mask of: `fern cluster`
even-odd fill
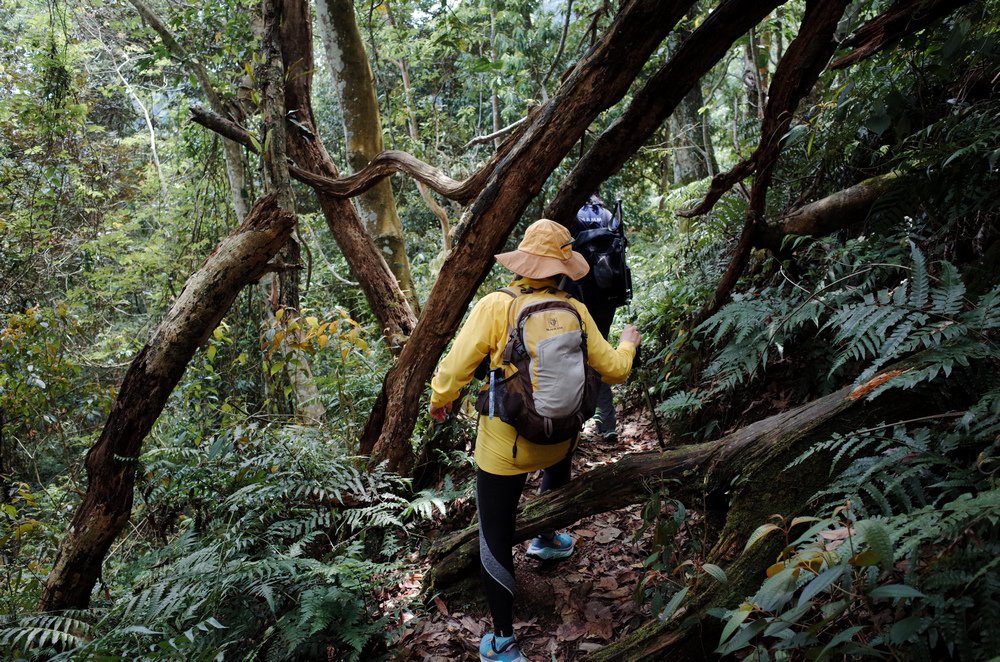
[[[1000,288],[995,288],[971,302],[956,268],[945,260],[936,263],[936,275],[931,276],[922,251],[911,241],[908,263],[865,263],[863,253],[851,264],[834,263],[812,292],[786,282],[748,295],[740,295],[701,325],[695,332],[717,350],[704,371],[700,387],[674,393],[659,406],[659,411],[676,418],[689,414],[715,399],[725,397],[763,375],[770,363],[785,359],[787,345],[804,345],[833,351],[816,352],[809,368],[816,384],[838,384],[848,375],[856,385],[866,382],[887,365],[921,351],[921,363],[871,392],[870,399],[889,388],[911,388],[979,360],[1000,357],[1000,350],[992,339],[1000,325]]]
[[[292,427],[259,428],[253,425],[230,428],[197,446],[163,446],[142,456],[140,498],[134,515],[135,535],[121,544],[124,560],[107,565],[107,595],[96,596],[93,610],[57,615],[24,615],[2,622],[0,648],[4,657],[83,659],[115,655],[151,659],[330,659],[357,660],[384,636],[392,614],[385,612],[376,596],[377,588],[395,585],[402,570],[400,552],[415,518],[441,511],[456,492],[441,495],[426,490],[411,501],[399,495],[408,492],[404,480],[380,470],[363,471],[318,432]]]
[[[987,660],[1000,653],[1000,634],[993,626],[1000,611],[1000,444],[1000,388],[991,388],[967,411],[928,417],[920,428],[909,422],[889,423],[843,435],[835,434],[804,452],[786,470],[821,452],[833,458],[830,467],[847,466],[815,500],[823,517],[798,518],[797,523],[817,522],[788,545],[758,590],[743,606],[723,614],[729,624],[720,643],[720,653],[753,647],[755,657],[801,649],[818,658],[843,655],[932,660],[948,656],[968,660]],[[781,527],[766,523],[750,538],[749,547]],[[891,604],[879,598],[896,598]]]

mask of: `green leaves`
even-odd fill
[[[908,599],[924,597],[924,594],[910,586],[902,584],[892,584],[877,587],[869,592],[869,596],[874,599]]]
[[[775,524],[771,523],[767,523],[760,526],[751,533],[744,548],[744,553],[769,534],[777,531],[781,531],[781,528]]]

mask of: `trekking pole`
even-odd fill
[[[666,447],[662,432],[650,394],[648,385],[641,368],[635,370],[642,389],[645,403],[649,411],[653,422],[658,444],[661,451],[665,451]],[[639,356],[639,352],[637,347],[636,360],[638,362]]]
[[[664,438],[649,391],[650,390],[641,365],[641,344],[636,350],[634,358],[633,372],[638,380],[643,393],[643,397],[653,423],[659,447],[662,452],[666,450]],[[633,317],[631,307],[629,304],[629,317]]]

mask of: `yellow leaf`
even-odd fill
[[[319,325],[319,321],[317,317],[313,316],[308,316],[310,317],[306,317],[306,321],[307,325],[311,328],[315,328]]]
[[[342,361],[346,361],[346,359],[349,353],[349,349],[345,347],[344,347],[342,348],[341,349],[341,357]]]
[[[856,555],[849,560],[849,564],[857,566],[873,566],[878,564],[881,556],[873,550],[866,550],[866,551]]]
[[[782,571],[785,567],[784,563],[779,562],[772,565],[766,570],[766,576],[770,578]]]
[[[209,362],[213,362],[217,352],[217,347],[214,345],[209,345],[207,351],[207,355]]]
[[[275,317],[277,321],[281,321],[285,314],[285,309],[283,308],[275,312]]]
[[[320,349],[323,349],[327,344],[329,340],[329,336],[325,334],[320,334],[316,339],[317,344]]]
[[[20,539],[23,535],[38,527],[40,523],[36,520],[29,520],[15,528],[14,534],[16,539]]]
[[[224,334],[223,330],[220,326],[215,328],[212,335],[215,340],[222,340]]]

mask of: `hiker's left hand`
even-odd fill
[[[454,404],[450,402],[443,406],[437,407],[431,405],[429,409],[429,414],[432,419],[438,422],[443,422],[451,412]]]

